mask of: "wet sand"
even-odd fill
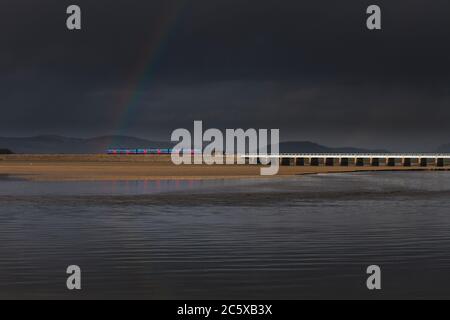
[[[38,181],[89,181],[98,180],[102,181],[125,180],[183,180],[260,178],[260,167],[255,165],[185,165],[177,166],[172,164],[169,156],[121,156],[99,155],[2,155],[0,159],[0,177],[17,178]],[[355,172],[362,171],[389,171],[450,170],[450,167],[442,168],[431,167],[424,168],[412,166],[414,167],[357,167],[353,166],[345,167],[336,166],[332,167],[322,166],[318,167],[304,166],[281,166],[279,173],[276,177],[290,177],[307,174]]]

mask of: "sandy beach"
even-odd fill
[[[16,178],[38,181],[52,181],[131,180],[174,180],[223,179],[260,178],[260,167],[255,165],[185,165],[177,166],[172,164],[169,156],[121,156],[99,155],[2,155],[0,159],[0,175]],[[344,167],[336,166],[332,167],[290,166],[281,166],[279,173],[276,177],[287,177],[299,175],[325,173],[335,173],[365,171],[446,170],[450,167],[443,168],[429,167],[425,168],[415,167]]]

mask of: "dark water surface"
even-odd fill
[[[245,299],[358,298],[450,298],[450,172],[405,173],[363,173],[307,176],[284,180],[119,182],[70,182],[52,183],[16,181],[3,177],[0,181],[0,298],[110,298]],[[374,263],[382,267],[382,292],[369,292],[366,287],[366,267]],[[81,266],[82,272],[82,292],[69,292],[66,288],[66,267],[73,264]]]

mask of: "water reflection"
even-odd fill
[[[311,176],[285,180],[211,181],[141,181],[41,183],[21,181],[0,181],[0,298],[24,297],[35,298],[70,298],[72,294],[65,290],[65,268],[71,264],[79,264],[83,270],[85,285],[79,296],[91,298],[245,298],[249,299],[268,298],[437,298],[450,297],[450,177],[448,173],[361,173],[354,174]],[[374,296],[365,289],[365,269],[370,263],[383,266],[383,292]]]

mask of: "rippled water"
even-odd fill
[[[69,182],[53,183],[18,181],[3,176],[0,180],[0,298],[173,298],[182,299],[203,298],[290,299],[313,298],[450,298],[450,174],[443,172],[430,173],[407,172],[401,173],[363,173],[307,176],[283,180],[120,182]],[[78,264],[83,270],[83,291],[71,293],[65,289],[67,265]],[[382,292],[369,292],[366,288],[366,267],[374,263],[382,267]]]

